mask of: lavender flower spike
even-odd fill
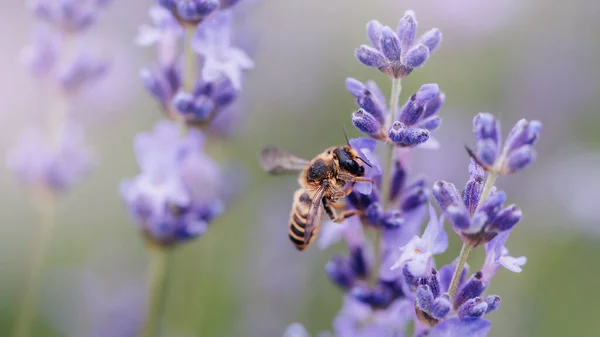
[[[396,32],[387,26],[382,26],[380,22],[372,19],[367,25],[367,29],[368,37],[371,42],[372,46],[363,45],[356,49],[355,54],[358,60],[367,66],[377,68],[392,78],[403,78],[409,75],[414,69],[423,65],[429,57],[433,51],[440,43],[442,36],[438,29],[433,29],[426,33],[415,42],[417,23],[413,11],[408,10],[400,21]]]
[[[521,170],[530,165],[535,159],[536,153],[533,147],[538,138],[542,127],[540,121],[528,121],[524,119],[520,120],[513,128],[509,134],[503,147],[501,147],[500,132],[500,126],[496,119],[492,114],[486,113],[480,113],[473,119],[473,131],[477,140],[476,150],[470,153],[476,161],[488,171],[498,174],[511,174]]]
[[[232,13],[229,11],[219,11],[200,24],[192,42],[192,47],[196,53],[203,56],[205,60],[202,70],[202,77],[204,81],[209,82],[217,81],[224,77],[228,78],[236,90],[240,89],[242,85],[242,71],[254,68],[254,63],[244,51],[238,48],[231,46],[231,29]]]
[[[433,255],[441,254],[448,248],[448,238],[443,228],[444,214],[438,219],[434,208],[430,205],[429,209],[430,219],[422,237],[415,236],[404,246],[400,248],[402,252],[397,262],[390,268],[392,269],[408,267],[408,271],[415,277],[422,277],[431,270]]]
[[[150,240],[162,245],[170,245],[189,240],[203,234],[207,227],[223,210],[223,204],[220,197],[221,172],[214,160],[202,153],[203,136],[197,131],[191,129],[185,138],[180,137],[177,125],[171,122],[164,121],[158,123],[152,132],[139,134],[135,140],[135,149],[141,172],[136,178],[122,182],[120,188],[121,193],[135,222]]]

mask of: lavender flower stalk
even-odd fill
[[[432,133],[441,125],[441,119],[437,114],[446,99],[437,84],[424,84],[397,110],[401,87],[400,81],[425,62],[441,40],[441,33],[435,28],[416,41],[416,20],[412,11],[407,11],[396,32],[373,19],[366,27],[372,47],[362,45],[354,54],[362,64],[379,69],[392,79],[392,91],[388,106],[384,95],[373,81],[362,82],[352,78],[346,79],[346,87],[360,108],[352,114],[352,123],[369,138],[349,139],[350,146],[371,164],[364,175],[376,182],[367,186],[358,183],[346,199],[347,208],[356,210],[359,215],[348,219],[341,225],[326,222],[321,231],[319,246],[324,248],[342,239],[348,248],[348,256],[334,256],[325,267],[327,275],[345,294],[345,303],[333,323],[334,336],[404,336],[407,323],[414,320],[415,336],[486,336],[491,324],[484,316],[497,309],[501,301],[498,295],[485,294],[489,284],[500,266],[519,273],[526,257],[511,257],[504,246],[511,230],[522,219],[522,210],[515,205],[503,206],[508,196],[494,186],[497,175],[515,173],[530,165],[535,159],[534,145],[541,129],[541,122],[520,120],[509,134],[503,146],[500,142],[499,124],[490,113],[477,114],[473,123],[477,144],[474,150],[466,148],[471,160],[468,170],[469,179],[462,194],[449,182],[437,181],[430,192],[425,178],[418,178],[409,183],[407,172],[407,160],[415,148],[429,141]],[[448,237],[444,229],[446,218],[464,243],[459,257],[451,264],[436,268],[435,257],[448,249]],[[485,245],[486,259],[481,269],[469,276],[467,258],[470,250],[480,245]],[[420,226],[427,213],[430,193],[443,211],[440,217],[429,204],[429,220],[421,236]],[[308,336],[308,332],[296,323],[288,328],[286,335]],[[365,230],[375,231],[375,241],[369,242]],[[378,143],[383,145],[383,159],[376,150]]]
[[[22,51],[22,61],[40,83],[41,91],[53,93],[49,95],[40,94],[48,100],[42,105],[47,115],[47,130],[32,127],[25,131],[17,144],[8,151],[7,164],[21,184],[29,190],[41,216],[40,226],[24,295],[14,328],[14,336],[24,337],[29,336],[35,317],[37,290],[45,255],[54,225],[54,212],[57,196],[67,192],[89,172],[93,163],[92,151],[83,143],[84,128],[70,115],[72,102],[81,91],[91,86],[104,76],[108,68],[107,62],[92,55],[88,49],[73,49],[74,40],[93,25],[102,9],[107,5],[109,1],[75,1],[71,0],[56,2],[45,0],[37,0],[32,3],[31,10],[38,22],[33,42]]]
[[[223,212],[227,194],[227,173],[209,156],[203,152],[204,144],[209,140],[208,131],[226,133],[216,121],[231,109],[242,87],[243,72],[253,67],[253,62],[244,51],[232,45],[231,40],[233,15],[230,9],[237,1],[197,0],[176,1],[157,1],[158,5],[149,10],[154,26],[141,26],[136,42],[142,46],[156,45],[158,49],[158,63],[151,68],[141,70],[141,78],[150,95],[156,100],[165,116],[172,121],[160,121],[151,133],[140,133],[135,140],[135,150],[141,172],[138,176],[121,184],[120,191],[133,220],[146,239],[151,258],[149,304],[141,336],[149,337],[161,334],[157,329],[167,289],[165,285],[168,272],[169,251],[174,247],[203,235],[209,225]],[[184,52],[179,52],[182,44]]]

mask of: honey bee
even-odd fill
[[[350,194],[355,182],[368,182],[373,183],[372,179],[364,177],[365,169],[361,162],[368,166],[372,166],[367,161],[359,156],[358,152],[347,145],[330,147],[309,161],[298,157],[281,148],[270,146],[263,149],[259,156],[260,163],[264,170],[271,174],[300,173],[298,180],[301,187],[294,194],[289,223],[289,238],[297,249],[302,251],[309,247],[316,237],[321,224],[323,209],[332,221],[340,223],[345,219],[359,213],[357,210],[345,210],[344,205],[337,200]],[[338,214],[336,210],[343,210]]]

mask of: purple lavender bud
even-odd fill
[[[455,228],[460,230],[464,230],[468,229],[471,225],[470,215],[468,211],[464,206],[465,205],[459,204],[461,205],[451,205],[446,208],[445,212],[449,220]]]
[[[381,225],[388,229],[396,229],[401,226],[404,222],[404,218],[403,218],[401,213],[397,210],[392,210],[385,212],[380,219]]]
[[[501,300],[499,296],[495,295],[485,296],[484,300],[488,306],[486,311],[485,313],[487,314],[497,309],[499,306],[501,302]]]
[[[371,289],[365,285],[366,286],[359,286],[352,288],[351,292],[350,292],[353,297],[362,302],[376,308],[386,307],[392,300],[392,292],[388,288],[382,287],[376,287],[375,289]]]
[[[448,294],[444,294],[437,298],[436,298],[430,311],[431,316],[436,319],[440,320],[446,317],[449,313],[452,307]]]
[[[419,106],[423,106],[423,107],[427,104],[438,95],[439,91],[439,86],[434,83],[429,84],[425,84],[420,87],[416,94],[415,103]]]
[[[494,219],[500,210],[502,205],[506,199],[506,193],[503,191],[498,191],[491,194],[482,204],[477,212],[480,213],[484,213],[487,217],[487,219]]]
[[[212,93],[207,96],[210,96],[214,102],[215,105],[219,107],[223,107],[227,106],[233,102],[238,97],[238,92],[235,88],[230,80],[226,79],[226,80],[221,81],[213,87]]]
[[[434,51],[437,47],[441,41],[442,37],[442,35],[438,28],[434,28],[423,34],[419,40],[419,44],[420,43],[428,47],[430,53]]]
[[[425,142],[429,139],[429,131],[425,129],[414,127],[408,128],[402,123],[397,121],[393,123],[388,132],[388,137],[395,143],[399,145],[407,147],[420,145]]]
[[[477,180],[482,181],[485,172],[483,168],[479,165],[476,162],[472,157],[471,159],[468,167],[469,177],[473,180]]]
[[[198,121],[206,121],[210,116],[214,109],[214,102],[206,96],[201,96],[194,101],[193,110],[194,118]]]
[[[376,49],[373,48],[366,45],[362,45],[355,50],[355,55],[358,60],[366,66],[378,68],[384,65],[386,61],[384,55]]]
[[[509,153],[506,159],[502,172],[506,174],[513,173],[524,169],[531,164],[535,160],[536,156],[536,152],[532,145],[525,145],[516,150]]]
[[[407,51],[402,60],[403,64],[410,68],[416,68],[422,66],[427,60],[429,56],[429,50],[426,46],[422,44],[418,44]]]
[[[170,94],[166,88],[164,83],[158,78],[148,69],[142,69],[140,72],[140,76],[144,85],[151,95],[155,97],[163,107],[167,106],[169,99]]]
[[[418,278],[413,275],[409,270],[408,265],[405,265],[402,270],[405,282],[415,291],[417,286],[419,285],[419,281]]]
[[[397,35],[400,40],[400,47],[404,55],[413,44],[416,37],[417,24],[414,12],[408,9],[400,20],[397,29]]]
[[[369,205],[365,211],[365,215],[367,218],[370,224],[379,224],[382,216],[383,210],[381,204],[377,202],[373,202],[373,203]]]
[[[520,209],[515,205],[510,205],[504,209],[499,212],[493,220],[491,225],[486,230],[498,232],[509,230],[513,227],[520,221],[522,217],[522,213]]]
[[[219,6],[219,0],[191,0],[189,1],[179,1],[177,5],[177,12],[182,19],[188,21],[197,21],[203,17],[208,15],[215,11]]]
[[[367,90],[366,86],[361,82],[353,78],[347,78],[345,82],[346,86],[346,88],[353,96],[358,98],[359,97],[363,96]]]
[[[468,300],[475,298],[481,295],[485,289],[485,286],[482,280],[483,274],[479,271],[470,277],[467,281],[459,290],[454,296],[454,307],[458,308],[464,303]]]
[[[355,127],[360,130],[360,131],[372,136],[379,136],[381,133],[381,129],[382,127],[378,120],[372,115],[361,108],[352,114],[352,121]]]
[[[383,27],[381,23],[377,20],[372,20],[367,23],[367,31],[368,37],[373,47],[377,49],[380,49],[380,43],[379,45],[381,35],[382,33],[381,32]]]
[[[475,153],[475,155],[479,162],[488,167],[492,167],[494,164],[498,156],[498,148],[497,143],[490,139],[484,139],[486,140],[481,140],[477,142],[477,147]]]
[[[343,289],[349,289],[353,286],[355,278],[350,265],[347,260],[340,256],[334,256],[325,266],[325,270],[332,282]]]
[[[445,94],[443,92],[439,92],[434,98],[427,103],[423,117],[424,119],[429,117],[433,115],[438,112],[441,107],[444,103],[446,98]]]
[[[428,118],[421,121],[418,125],[419,127],[432,131],[436,130],[440,126],[442,121],[441,117],[437,116],[433,116]]]
[[[406,129],[407,128],[405,124],[398,121],[397,121],[393,123],[388,132],[388,136],[392,141],[396,143],[400,143],[403,141],[401,131]]]
[[[450,205],[457,205],[461,203],[461,198],[459,193],[454,184],[441,180],[435,182],[432,189],[433,194],[438,204],[443,211],[446,211]]]
[[[412,125],[418,120],[424,110],[415,104],[416,95],[412,95],[402,107],[399,114],[398,121],[399,121],[406,125]]]
[[[474,117],[473,122],[473,132],[475,136],[478,140],[491,139],[494,143],[498,144],[500,141],[500,127],[499,123],[493,115],[489,113],[479,113]]]
[[[432,292],[429,287],[430,286],[424,285],[419,285],[416,292],[415,297],[415,303],[418,308],[426,312],[430,312],[432,307],[434,304],[434,296]]]
[[[391,186],[390,191],[390,200],[394,200],[397,198],[404,187],[406,179],[406,172],[400,160],[395,160],[394,170],[392,176]]]
[[[477,178],[469,180],[466,185],[463,194],[463,201],[467,209],[472,216],[474,214],[479,202],[483,188],[482,178]]]
[[[173,107],[178,111],[181,113],[192,113],[194,110],[194,99],[192,95],[188,93],[184,92],[180,92],[174,97],[173,102]]]
[[[386,26],[381,29],[380,42],[380,49],[384,55],[389,61],[396,62],[400,60],[400,41],[394,31],[390,27]]]
[[[432,268],[430,276],[426,277],[426,283],[429,287],[436,298],[440,296],[440,284],[438,278],[438,272],[434,269],[436,268]]]
[[[505,147],[507,152],[510,152],[516,149],[526,145],[534,145],[538,138],[542,128],[542,124],[536,120],[529,122],[524,119],[518,121],[508,135],[506,141]]]
[[[374,99],[374,98],[368,90],[363,96],[357,98],[357,104],[363,109],[368,112],[374,117],[383,125],[385,122],[384,108],[381,107]]]
[[[352,270],[357,277],[363,278],[367,277],[370,269],[362,247],[359,246],[351,250],[350,257],[350,263]]]
[[[429,194],[427,189],[421,188],[414,188],[409,191],[404,197],[404,199],[401,205],[401,211],[408,212],[413,210],[427,203],[429,199]]]
[[[471,320],[479,318],[484,315],[487,310],[488,305],[485,301],[478,297],[467,300],[457,311],[457,315],[459,319],[464,320]]]

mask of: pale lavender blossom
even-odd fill
[[[45,21],[59,30],[69,34],[79,33],[85,30],[94,24],[97,18],[99,11],[108,5],[109,0],[64,0],[60,1],[44,0],[34,0],[31,5],[31,9],[39,20]]]
[[[162,121],[157,124],[152,132],[139,134],[135,140],[135,150],[141,174],[132,180],[126,180],[121,183],[120,191],[137,226],[152,240],[165,245],[178,243],[202,235],[213,220],[222,213],[224,207],[221,198],[221,170],[214,160],[203,153],[203,136],[199,131],[190,130],[184,138],[180,137],[178,126],[174,122]]]
[[[158,50],[158,64],[164,67],[173,66],[179,58],[178,46],[183,34],[183,29],[171,12],[160,6],[154,6],[149,9],[149,15],[154,26],[146,25],[140,26],[136,39],[136,43],[141,46],[149,46],[156,45]]]
[[[72,122],[64,125],[57,134],[55,139],[51,139],[38,129],[29,129],[24,131],[19,141],[8,151],[7,162],[8,167],[23,185],[29,189],[34,190],[44,189],[53,193],[63,192],[69,190],[89,172],[93,165],[93,152],[83,141],[84,136],[83,128],[79,125]]]
[[[501,266],[513,272],[518,273],[522,271],[522,266],[526,264],[527,260],[526,256],[516,257],[508,256],[508,251],[504,245],[506,242],[510,233],[507,231],[501,233],[485,245],[486,253],[486,257],[482,268],[483,280],[487,282],[492,278]]]
[[[49,29],[46,27],[39,27],[34,31],[32,43],[24,48],[21,53],[21,61],[35,76],[44,77],[50,73],[59,59],[60,45],[60,38]]]
[[[473,337],[485,337],[490,329],[491,323],[485,319],[463,320],[456,317],[452,317],[445,320],[438,324],[428,332],[427,337],[462,337],[466,336]]]
[[[219,11],[203,22],[199,25],[192,43],[192,47],[197,54],[203,56],[204,62],[202,69],[202,79],[207,82],[211,82],[220,80],[224,77],[229,79],[236,90],[241,89],[242,83],[242,75],[243,71],[254,67],[254,63],[246,53],[241,49],[231,45],[231,35],[232,13],[229,11]]]

